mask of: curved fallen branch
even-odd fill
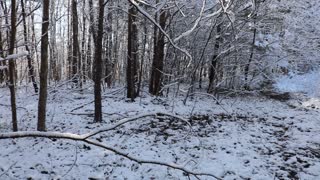
[[[148,117],[167,116],[172,117],[179,120],[185,122],[192,130],[191,124],[187,121],[189,120],[185,119],[182,117],[175,115],[162,112],[158,112],[154,113],[149,113],[140,115],[130,118],[125,118],[121,120],[115,124],[109,127],[105,127],[92,132],[87,134],[83,135],[85,138],[86,139],[90,137],[94,136],[100,133],[110,131],[115,129],[120,126],[133,121],[147,117]]]
[[[205,173],[192,171],[187,169],[182,166],[178,165],[174,163],[168,163],[160,161],[153,160],[149,160],[139,159],[130,155],[127,153],[120,152],[120,151],[114,148],[110,147],[98,142],[90,140],[84,140],[84,142],[85,142],[92,145],[97,146],[110,151],[114,152],[114,153],[122,156],[132,161],[136,162],[140,164],[150,164],[164,166],[175,169],[180,170],[184,172],[188,175],[199,176],[209,176],[220,180],[221,178],[209,173]]]
[[[137,163],[142,164],[150,164],[163,166],[174,169],[182,171],[187,175],[191,175],[199,179],[198,176],[207,176],[215,178],[215,179],[222,179],[210,173],[194,172],[196,171],[189,170],[180,165],[173,163],[168,163],[160,161],[152,160],[146,160],[137,158],[126,153],[120,150],[114,148],[93,140],[89,139],[89,138],[94,136],[100,133],[110,131],[115,129],[118,127],[127,123],[135,121],[139,119],[147,117],[168,116],[174,118],[178,120],[187,123],[191,128],[191,125],[188,120],[176,115],[166,113],[162,112],[158,112],[154,113],[145,114],[141,115],[130,118],[126,118],[121,120],[117,123],[108,127],[102,128],[87,134],[80,135],[71,133],[49,132],[29,131],[25,131],[5,133],[0,133],[0,139],[5,139],[22,138],[31,137],[36,138],[40,137],[45,138],[68,139],[70,140],[79,141],[114,152],[116,154],[126,158]]]

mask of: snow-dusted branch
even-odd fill
[[[150,164],[163,166],[174,169],[182,171],[188,175],[191,175],[196,177],[201,176],[207,176],[212,177],[216,179],[222,179],[210,173],[194,172],[196,171],[189,170],[182,166],[174,163],[169,163],[160,161],[152,160],[147,160],[138,158],[131,155],[127,153],[104,144],[90,139],[89,138],[100,133],[112,130],[120,126],[125,124],[142,118],[149,117],[164,116],[168,116],[184,122],[188,124],[191,128],[190,122],[182,117],[172,114],[165,113],[161,112],[156,112],[154,113],[145,114],[130,118],[126,118],[121,120],[117,123],[109,127],[103,128],[93,132],[86,134],[81,135],[69,133],[51,132],[26,131],[6,133],[0,133],[0,139],[24,138],[29,137],[35,137],[33,138],[41,137],[46,138],[67,139],[72,140],[79,141],[99,147],[113,152],[118,155],[122,156],[132,161],[136,162],[140,164]]]
[[[187,56],[189,57],[190,61],[191,62],[193,58],[192,57],[190,53],[186,50],[179,47],[178,47],[168,34],[166,33],[164,29],[162,29],[160,25],[155,21],[151,15],[147,13],[144,9],[141,8],[135,0],[128,0],[132,5],[136,7],[138,11],[153,23],[163,34],[168,40],[171,45],[175,48],[182,52]]]
[[[202,18],[203,14],[205,8],[206,0],[202,0],[203,4],[202,2],[202,6],[199,17],[197,19],[194,24],[192,28],[186,31],[176,38],[175,37],[174,42],[176,42],[180,40],[182,38],[189,35],[195,30]]]
[[[190,128],[191,128],[191,124],[187,120],[182,117],[175,115],[162,112],[157,112],[155,113],[150,113],[144,114],[130,118],[126,118],[121,120],[117,123],[109,127],[102,128],[90,133],[83,135],[86,139],[93,136],[103,132],[105,132],[113,130],[120,126],[133,121],[147,117],[165,116],[173,117],[174,118],[184,122],[187,123]]]
[[[84,140],[84,142],[85,142],[92,145],[100,147],[107,150],[111,151],[128,159],[132,161],[136,162],[140,164],[150,164],[164,166],[182,171],[188,175],[192,175],[196,177],[199,176],[207,176],[212,177],[216,179],[220,180],[222,179],[210,173],[197,172],[189,170],[180,165],[173,163],[168,163],[160,161],[152,160],[146,160],[137,158],[132,156],[127,153],[122,152],[116,149],[105,145],[96,141],[88,140]]]
[[[23,53],[8,55],[7,57],[3,58],[0,57],[0,62],[3,61],[16,59],[24,56],[27,56],[29,54],[26,52],[21,52]]]
[[[221,8],[216,11],[212,13],[205,16],[203,17],[206,18],[210,18],[220,14],[222,12],[222,8]]]
[[[85,139],[83,135],[79,135],[70,133],[50,132],[31,131],[30,131],[20,131],[20,132],[2,133],[0,135],[0,139],[20,138],[31,137],[43,137],[48,138],[65,139],[69,139],[78,141],[82,141]]]

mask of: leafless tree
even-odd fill
[[[40,89],[38,107],[38,121],[37,130],[40,131],[45,131],[46,129],[46,111],[47,101],[48,71],[48,51],[49,37],[48,33],[49,25],[49,10],[50,0],[44,0],[42,10],[43,8],[42,27],[41,50],[41,58],[40,79]]]

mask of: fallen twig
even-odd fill
[[[0,173],[0,178],[4,175],[16,164],[18,163],[16,162],[14,163],[8,168],[7,167],[7,171],[6,169],[1,175]]]

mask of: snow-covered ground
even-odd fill
[[[320,121],[318,109],[296,99],[289,102],[280,102],[256,96],[225,97],[219,105],[209,96],[199,94],[192,99],[188,100],[185,106],[183,102],[184,96],[165,98],[159,98],[151,97],[145,93],[142,98],[137,98],[135,103],[125,101],[123,88],[108,89],[104,92],[103,105],[104,123],[93,123],[93,96],[91,87],[82,92],[69,89],[59,88],[50,90],[47,117],[47,131],[67,132],[81,134],[90,132],[100,127],[104,127],[114,123],[123,118],[151,112],[167,112],[187,118],[192,125],[192,133],[187,125],[171,118],[146,118],[121,126],[117,130],[97,135],[94,139],[127,153],[138,158],[163,161],[183,165],[185,168],[199,172],[208,172],[224,179],[295,179],[316,180],[320,179]],[[189,179],[180,171],[154,165],[141,165],[102,149],[76,141],[38,138],[0,140],[0,179]],[[31,88],[19,88],[17,92],[19,126],[19,130],[31,131],[36,129],[37,113],[37,96],[33,93]],[[10,132],[11,127],[10,98],[8,88],[0,88],[0,133]],[[214,179],[206,176],[198,176],[202,179]]]
[[[287,92],[300,92],[305,93],[310,97],[320,97],[320,72],[316,71],[312,71],[312,72],[304,74],[291,74],[287,76],[281,76],[277,81],[276,86],[280,91]]]
[[[283,92],[300,93],[304,94],[307,98],[306,97],[304,101],[301,101],[302,105],[305,107],[317,108],[318,110],[320,107],[320,73],[316,71],[312,71],[312,72],[304,74],[296,75],[298,74],[292,74],[287,76],[283,76],[278,79],[276,84],[275,85],[275,86],[278,90]]]

